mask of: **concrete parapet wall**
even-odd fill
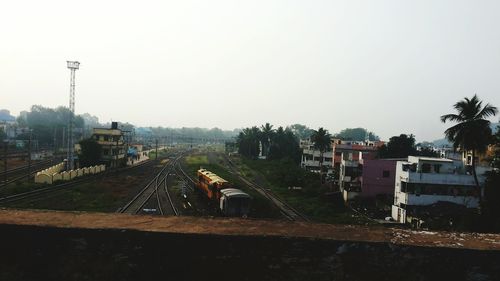
[[[36,173],[35,178],[35,183],[42,183],[51,184],[58,180],[65,180],[65,181],[69,180],[86,175],[100,173],[105,171],[105,165],[100,165],[82,168],[74,170],[61,172],[64,167],[64,163],[59,164],[54,166]]]
[[[226,219],[180,218],[162,218],[143,216],[54,212],[0,211],[0,231],[4,240],[9,242],[0,244],[0,271],[3,280],[153,280],[164,279],[167,275],[169,280],[394,280],[402,281],[439,280],[500,280],[500,253],[497,234],[481,236],[459,233],[419,232],[358,226],[338,226],[304,223],[296,223]],[[430,239],[425,242],[413,241],[424,237]],[[464,247],[468,242],[479,243],[471,247]]]
[[[52,176],[53,182],[60,181],[62,180],[62,175],[59,173],[54,173]]]
[[[37,173],[37,175],[35,177],[35,183],[48,184],[52,184],[53,181],[52,176],[45,173]]]
[[[71,177],[69,172],[64,171],[64,172],[61,173],[62,179],[62,180],[67,181],[67,180],[71,180]]]

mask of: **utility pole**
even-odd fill
[[[4,183],[7,183],[7,164],[8,142],[9,141],[5,140],[3,141],[4,147]]]
[[[32,129],[29,129],[29,133],[28,148],[28,180],[30,179],[31,171],[31,150],[32,134]]]
[[[70,83],[70,100],[69,104],[70,114],[69,120],[68,139],[68,150],[67,157],[68,161],[67,170],[73,170],[74,166],[74,136],[73,131],[75,107],[75,71],[79,69],[79,61],[67,61],[67,68],[71,70]]]
[[[155,140],[156,146],[155,161],[158,157],[158,139]]]

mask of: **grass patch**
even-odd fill
[[[126,199],[124,196],[121,201],[114,193],[113,189],[99,187],[99,184],[93,183],[86,183],[62,192],[57,193],[50,197],[35,201],[10,204],[11,207],[22,208],[44,209],[73,211],[75,210],[82,211],[105,212],[113,212],[125,204]]]
[[[0,190],[0,197],[3,197],[12,195],[20,193],[27,192],[49,186],[48,184],[44,184],[36,183],[35,182],[30,180],[31,181],[24,181],[12,183],[7,185]]]
[[[308,172],[297,166],[293,161],[284,159],[280,160],[251,160],[243,158],[236,158],[233,162],[256,183],[268,187],[293,207],[315,221],[328,223],[349,224],[367,224],[371,222],[365,218],[360,216],[345,206],[340,194],[334,195],[329,195],[329,188],[321,185],[319,175],[314,173]],[[288,190],[292,186],[300,186],[303,190]]]
[[[198,170],[200,165],[205,165],[209,164],[208,157],[205,155],[189,155],[191,156],[187,156],[185,159],[186,164],[190,166],[198,166],[197,168]]]

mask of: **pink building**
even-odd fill
[[[395,187],[395,182],[396,164],[399,159],[370,159],[364,159],[364,158],[361,152],[357,159],[357,160],[346,159],[344,154],[342,154],[343,158],[340,164],[339,186],[345,201],[351,200],[356,197],[373,198],[380,196],[393,196]]]
[[[396,159],[380,159],[374,160],[360,159],[360,165],[362,165],[361,188],[360,196],[365,197],[374,197],[378,195],[394,195],[395,183],[396,164],[398,160]]]

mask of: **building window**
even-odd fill
[[[434,172],[436,173],[440,173],[440,170],[441,164],[435,164],[434,167]]]
[[[431,165],[428,163],[423,163],[421,167],[421,172],[424,173],[430,173],[431,169]]]
[[[109,137],[108,136],[104,136],[104,141],[108,141],[109,139]]]
[[[389,178],[390,176],[390,171],[386,170],[384,170],[382,174],[382,177],[385,178]]]
[[[109,155],[109,149],[103,149],[103,155]]]

